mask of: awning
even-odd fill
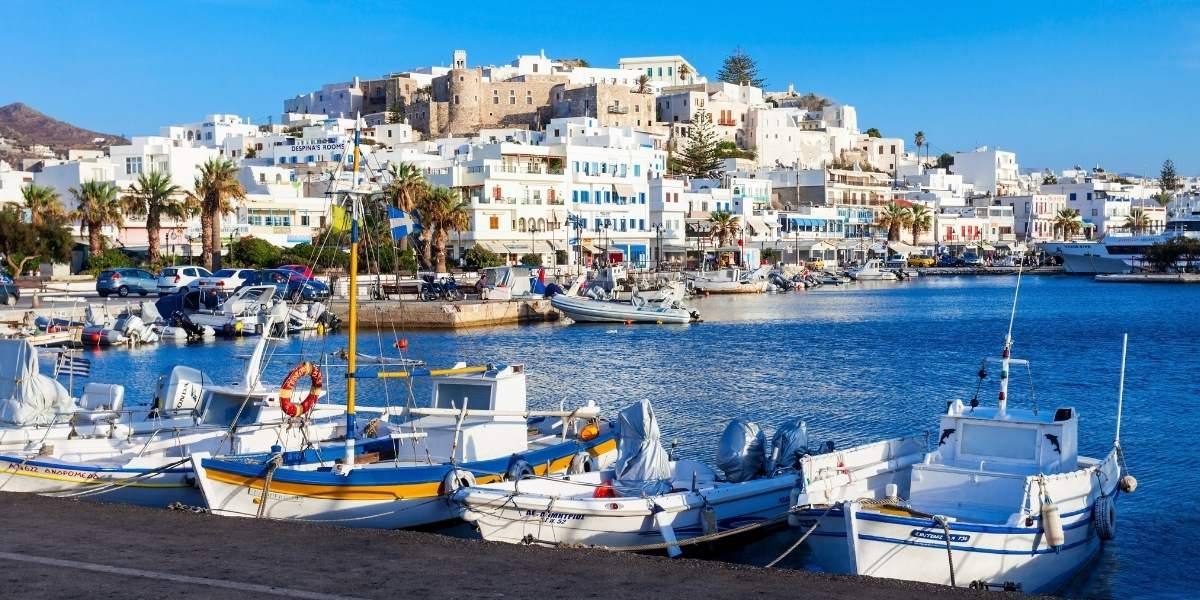
[[[838,249],[847,250],[857,250],[861,249],[864,250],[868,248],[871,242],[865,238],[848,238],[844,239],[838,240],[837,245]]]
[[[832,250],[837,248],[824,240],[802,240],[794,243],[789,243],[782,246],[785,251],[789,249],[796,249],[804,251],[819,250]]]
[[[908,256],[917,250],[916,247],[901,241],[889,241],[887,244],[889,249],[898,254]]]
[[[590,244],[586,243],[582,243],[581,246],[584,251],[591,254],[599,254],[600,250],[596,247]]]
[[[662,247],[662,252],[665,254],[683,254],[687,252],[689,248],[685,246],[664,244]]]
[[[628,198],[632,198],[636,196],[636,191],[633,185],[616,183],[613,186],[615,191],[618,196]]]
[[[747,225],[752,229],[754,233],[759,235],[766,234],[769,230],[769,229],[766,223],[761,217],[753,216],[748,216],[746,220]]]
[[[546,242],[550,247],[554,251],[562,250],[566,249],[563,243],[559,242],[555,240],[550,240]]]
[[[491,252],[499,254],[509,254],[510,252],[508,248],[503,244],[493,241],[477,241],[475,246],[479,246]]]

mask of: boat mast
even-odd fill
[[[356,401],[357,327],[357,296],[359,225],[361,206],[359,199],[355,194],[359,173],[361,131],[359,125],[359,119],[356,119],[354,138],[350,193],[351,209],[348,316],[349,324],[347,378],[347,401],[344,468],[351,469],[355,463]]]
[[[1009,382],[1013,326],[1017,307],[1023,268],[1019,264],[1008,330],[1005,337],[1004,347],[1001,359],[1000,388],[998,396],[998,404],[997,419],[1005,419],[1006,415],[1008,386]]]

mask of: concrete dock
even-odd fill
[[[997,598],[997,594],[879,579],[824,575],[795,570],[746,567],[721,562],[495,544],[422,532],[366,530],[221,517],[193,513],[102,504],[0,492],[0,564],[5,598],[216,598],[287,597],[319,599],[370,598],[646,598],[775,598],[896,600],[977,597]]]
[[[546,299],[525,299],[521,300],[499,301],[462,300],[456,302],[407,300],[359,301],[359,327],[366,329],[404,330],[409,329],[454,329],[558,320],[559,314]],[[333,302],[331,308],[344,322],[348,319],[348,304],[340,299]]]

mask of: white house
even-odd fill
[[[326,84],[317,90],[306,94],[300,94],[283,102],[283,113],[297,113],[322,114],[332,117],[352,118],[362,111],[364,98],[359,79],[355,77],[352,81]]]
[[[1059,211],[1067,207],[1067,200],[1065,195],[1058,193],[1040,193],[1027,195],[1004,197],[1004,201],[1013,208],[1014,226],[1018,239],[1030,242],[1038,242],[1054,240],[1056,236],[1054,223]]]
[[[652,81],[665,86],[694,84],[706,81],[688,61],[679,55],[664,56],[628,57],[618,59],[619,69],[635,71],[646,74]]]
[[[964,182],[973,184],[977,191],[995,196],[1015,195],[1021,193],[1019,168],[1015,153],[982,146],[972,151],[954,153],[953,172],[962,176]]]
[[[244,119],[238,115],[226,114],[211,114],[205,116],[204,120],[199,122],[164,126],[160,128],[159,136],[210,148],[221,148],[228,136],[255,136],[258,132],[258,127],[250,123],[249,119]]]

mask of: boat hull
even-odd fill
[[[481,487],[461,490],[454,499],[463,506],[463,519],[475,524],[484,540],[518,544],[603,546],[614,550],[633,549],[665,543],[660,525],[669,524],[677,540],[686,540],[708,534],[704,522],[705,505],[715,511],[715,531],[725,531],[781,517],[788,511],[790,490],[795,482],[795,476],[781,476],[689,492],[672,493],[650,499],[637,497],[564,499],[544,496],[512,495],[506,490]]]
[[[460,510],[449,501],[449,491],[441,483],[455,467],[473,473],[477,482],[499,481],[509,465],[510,457],[450,465],[357,467],[344,476],[328,471],[321,472],[284,468],[271,471],[264,460],[253,462],[213,459],[197,455],[192,458],[197,480],[211,513],[225,516],[266,518],[335,524],[350,527],[396,529],[422,526],[458,518]],[[615,459],[616,441],[610,431],[590,442],[564,442],[523,455],[536,475],[566,472],[577,453],[588,452],[596,464],[605,465]]]
[[[0,456],[0,491],[64,496],[104,502],[124,503],[150,507],[163,507],[176,502],[192,505],[201,505],[204,500],[195,485],[191,467],[187,463],[160,471],[161,467],[174,463],[177,459],[167,459],[158,467],[102,467],[51,460],[28,459],[12,456]]]
[[[767,287],[767,281],[750,281],[746,282],[740,281],[731,282],[725,281],[711,281],[695,280],[693,284],[693,290],[699,293],[718,294],[737,294],[762,293],[766,291]]]
[[[576,322],[596,322],[619,323],[629,322],[640,323],[654,323],[685,324],[692,321],[691,312],[681,308],[654,308],[649,306],[640,308],[626,304],[571,297],[560,295],[551,299],[551,305]]]

